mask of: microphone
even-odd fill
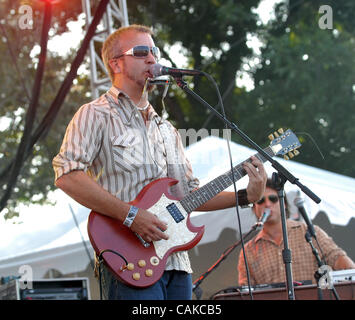
[[[307,225],[309,233],[316,239],[316,234],[313,225],[309,219],[309,218],[303,205],[305,200],[300,197],[296,197],[294,200],[294,203],[298,209],[304,220]]]
[[[152,74],[153,78],[158,77],[164,75],[169,75],[175,77],[181,77],[185,75],[193,76],[203,74],[200,71],[191,69],[187,69],[171,68],[163,66],[157,63],[150,66],[150,73]]]
[[[267,220],[269,218],[271,211],[269,208],[266,208],[263,213],[263,214],[260,219],[257,223],[257,229],[261,229],[264,225],[264,224]]]
[[[259,219],[259,223],[264,224],[266,222],[270,215],[271,211],[269,208],[266,208],[260,220]]]

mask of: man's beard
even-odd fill
[[[127,66],[125,62],[124,61],[124,66],[123,73],[126,77],[135,83],[143,89],[146,83],[147,79],[143,80],[141,79],[137,79],[134,75],[130,73],[129,68],[127,68]],[[151,84],[148,82],[146,86],[146,91],[149,92],[153,91],[153,90],[155,87],[155,85]]]

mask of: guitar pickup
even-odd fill
[[[166,207],[168,211],[175,221],[176,222],[178,223],[184,219],[184,217],[181,213],[177,206],[176,207],[175,203],[171,203]]]

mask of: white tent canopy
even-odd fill
[[[87,235],[86,223],[89,210],[76,203],[59,190],[55,192],[55,196],[58,201],[56,206],[47,205],[42,207],[36,205],[22,210],[20,218],[23,222],[13,224],[12,221],[6,221],[1,224],[0,229],[0,276],[20,275],[18,270],[21,265],[31,265],[34,280],[42,278],[51,269],[59,270],[62,274],[84,271],[90,262],[86,249],[82,240],[83,237],[91,258],[94,255]],[[75,216],[80,229],[78,229],[72,215],[71,209],[75,212]]]
[[[65,274],[83,271],[88,265],[93,252],[89,242],[86,228],[89,209],[82,207],[58,190],[55,194],[58,202],[56,206],[32,206],[21,211],[21,224],[15,224],[11,221],[2,221],[0,225],[0,278],[12,275],[18,276],[20,265],[31,265],[34,279],[41,279],[49,269],[55,269]],[[355,217],[355,179],[290,161],[277,159],[286,168],[303,184],[313,191],[322,201],[318,205],[302,194],[305,200],[305,206],[312,219],[320,210],[326,212],[332,224],[346,225],[350,218]],[[199,177],[202,185],[230,169],[230,163],[226,140],[211,136],[194,144],[187,149],[187,154],[193,167],[195,175]],[[192,214],[192,221],[196,226],[205,225],[206,229],[205,234],[199,244],[214,242],[225,228],[232,228],[237,230],[236,208],[213,212]],[[250,149],[231,142],[231,152],[234,165],[243,161],[256,152]],[[249,209],[243,209],[241,214],[242,220],[242,231],[246,232],[255,221],[253,215]],[[286,182],[285,189],[289,196],[296,193],[299,187]],[[238,189],[245,187],[249,179],[245,177],[236,183]],[[265,166],[270,176],[273,170],[267,162]],[[71,207],[79,225],[78,229],[72,215]],[[86,252],[82,237],[90,253]]]

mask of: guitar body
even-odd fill
[[[109,249],[121,254],[127,261],[127,265],[121,257],[116,254],[109,251],[103,253],[102,257],[106,265],[117,278],[128,285],[142,288],[150,286],[160,279],[165,269],[166,263],[169,255],[176,251],[188,250],[195,246],[202,238],[204,231],[204,226],[200,227],[194,227],[190,221],[190,216],[179,204],[179,199],[174,198],[169,192],[169,187],[179,182],[177,180],[169,178],[163,178],[155,181],[144,187],[135,200],[130,203],[135,206],[149,211],[168,224],[168,228],[165,232],[170,236],[168,240],[153,241],[152,243],[146,243],[127,227],[121,223],[114,219],[91,210],[88,221],[88,232],[91,243],[98,257],[101,251]],[[183,220],[176,222],[166,207],[174,203],[176,207],[184,216]]]

